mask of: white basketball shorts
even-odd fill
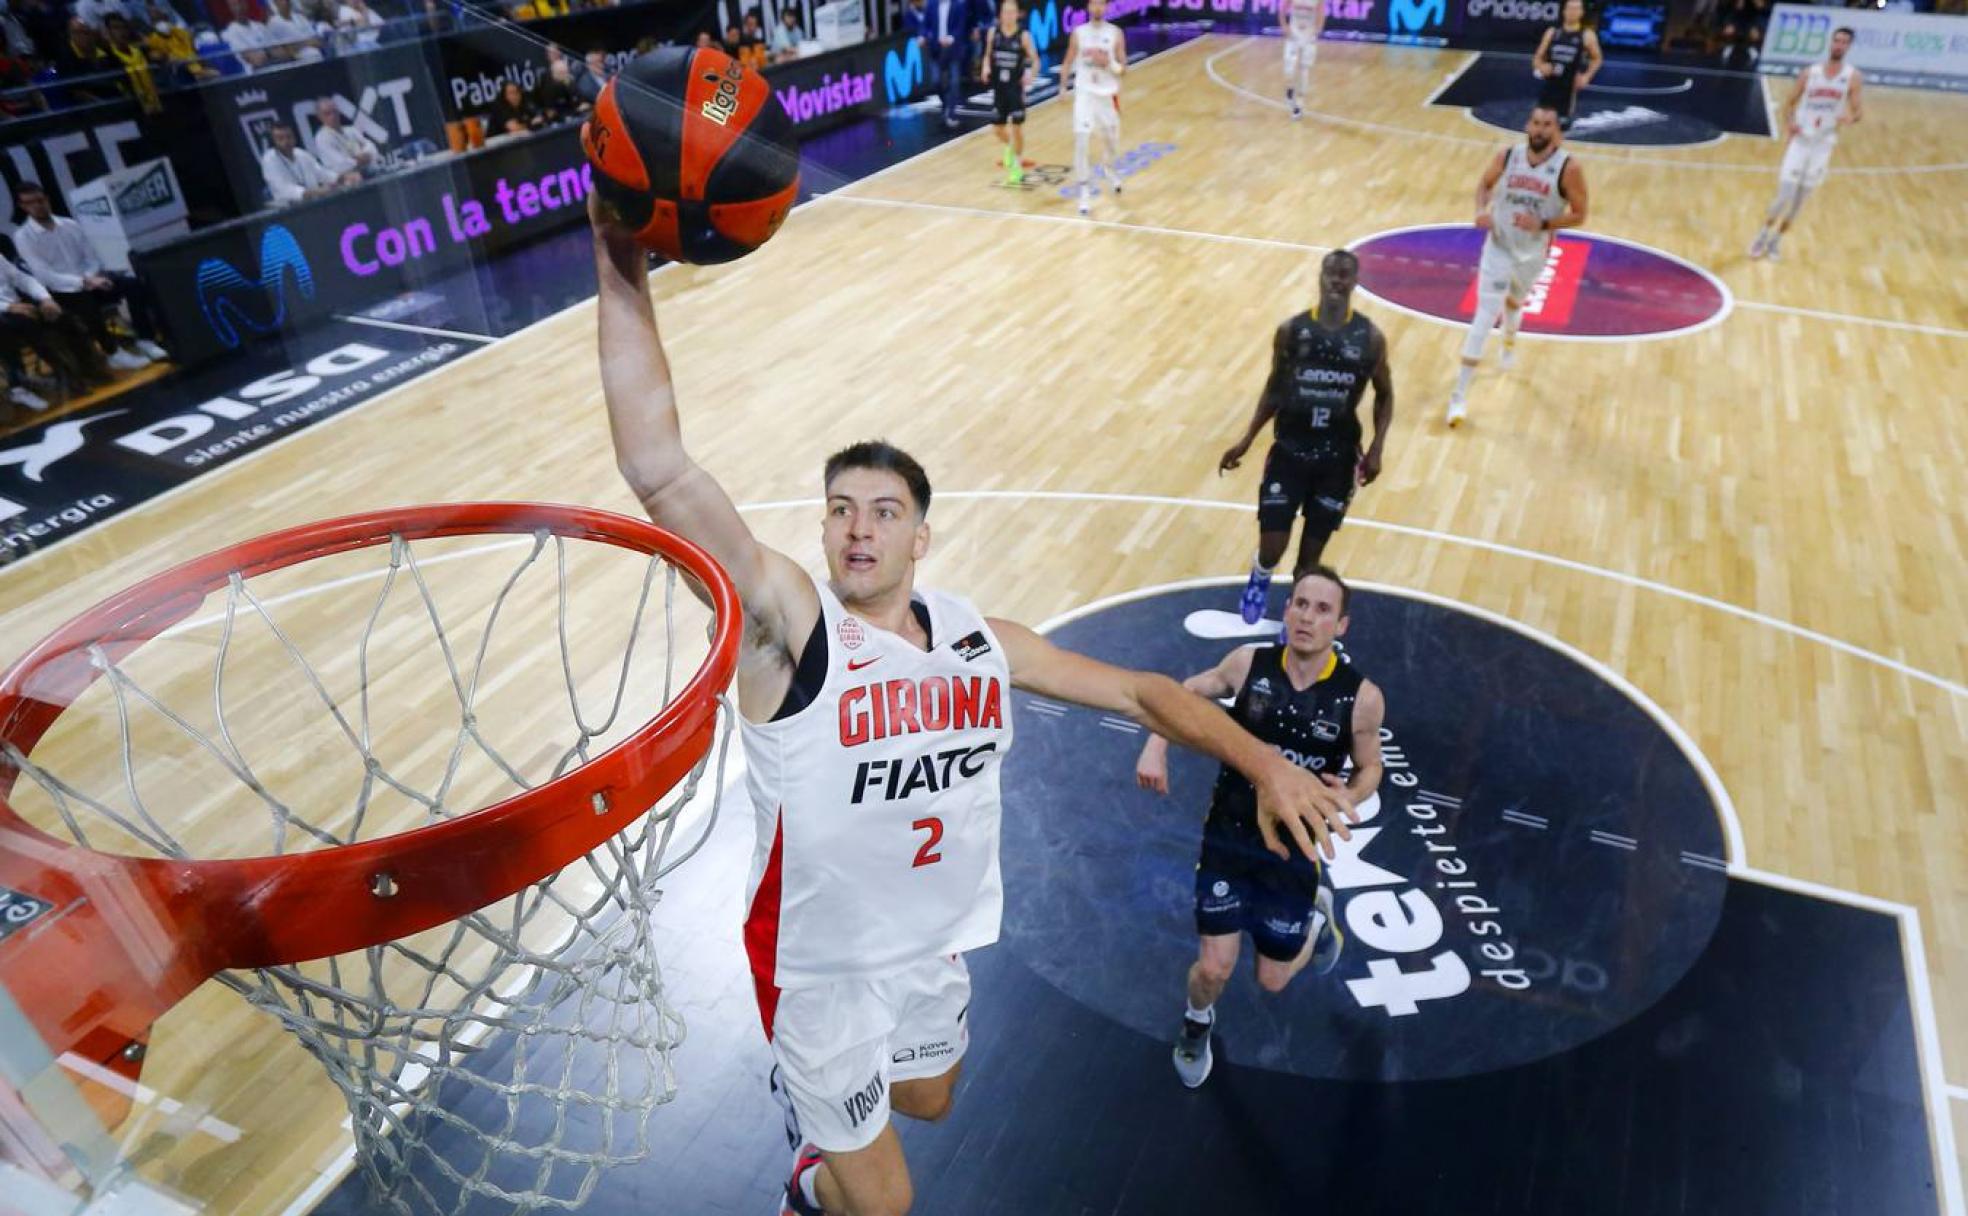
[[[868,1146],[889,1121],[892,1083],[941,1075],[960,1062],[968,1043],[969,972],[960,954],[928,958],[900,972],[874,980],[849,979],[823,985],[780,991],[769,1038],[804,1139],[824,1150],[843,1153]]]
[[[1118,141],[1119,136],[1120,116],[1118,95],[1093,93],[1076,89],[1074,96],[1074,130],[1076,134],[1106,133]]]
[[[1797,183],[1814,188],[1822,184],[1827,174],[1831,155],[1836,143],[1835,137],[1811,137],[1798,136],[1790,139],[1786,148],[1779,172],[1780,182]]]
[[[1317,39],[1312,37],[1302,37],[1295,34],[1287,34],[1283,40],[1284,69],[1287,74],[1294,74],[1302,61],[1305,70],[1310,71],[1315,64],[1318,47]]]
[[[1503,297],[1523,301],[1547,263],[1548,242],[1540,243],[1533,251],[1516,255],[1504,249],[1493,239],[1485,239],[1479,266],[1478,298]]]

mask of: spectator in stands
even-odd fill
[[[60,99],[63,104],[76,105],[113,100],[122,94],[111,72],[120,77],[120,65],[110,57],[98,31],[78,17],[70,20],[65,38],[54,59],[57,75],[61,80]]]
[[[49,104],[41,92],[33,86],[33,66],[10,51],[0,52],[0,117],[14,118],[46,110]]]
[[[64,8],[55,0],[9,0],[10,15],[17,20],[32,41],[34,50],[22,58],[48,61],[55,59],[58,51],[66,42],[68,17]]]
[[[72,7],[73,14],[101,32],[104,28],[104,23],[108,15],[112,13],[122,14],[127,17],[130,15],[122,0],[76,0]]]
[[[726,26],[718,47],[726,54],[734,59],[739,58],[742,50],[742,38],[740,27],[734,23]]]
[[[712,33],[700,30],[697,35],[693,44],[695,49],[712,49],[719,45]]]
[[[547,70],[536,89],[537,103],[548,122],[561,122],[580,117],[592,109],[591,104],[578,92],[575,68],[558,46],[549,43],[546,49]]]
[[[112,378],[101,352],[97,350],[81,322],[64,311],[43,285],[4,257],[0,257],[0,337],[12,350],[31,346],[57,374],[66,392],[73,393],[109,383]]]
[[[150,3],[147,14],[150,26],[144,37],[144,44],[154,63],[171,65],[176,71],[194,81],[215,77],[219,73],[200,59],[190,30],[174,11],[159,3]]]
[[[545,115],[516,80],[508,79],[503,84],[499,98],[493,104],[488,125],[494,134],[517,134],[539,129],[545,125]]]
[[[779,10],[779,22],[772,30],[768,47],[773,62],[781,62],[799,58],[800,46],[805,37],[799,12],[795,6],[789,3]],[[920,8],[921,0],[915,0],[916,7]]]
[[[1721,21],[1722,58],[1724,66],[1746,70],[1754,65],[1759,54],[1764,26],[1769,16],[1769,0],[1722,0]]]
[[[292,0],[273,0],[273,10],[264,24],[270,53],[276,49],[285,51],[291,61],[315,61],[324,58],[321,40],[312,24],[296,15]]]
[[[0,0],[0,51],[10,57],[25,60],[39,57],[39,52],[31,35],[20,19],[11,12],[5,0]]]
[[[374,142],[347,125],[337,100],[329,95],[316,99],[317,128],[313,139],[317,158],[325,169],[339,177],[353,173],[362,177],[373,175],[380,169],[380,150]]]
[[[14,242],[28,271],[44,286],[64,311],[74,314],[88,326],[111,367],[131,371],[168,356],[155,340],[158,330],[144,294],[134,275],[106,269],[86,232],[75,219],[54,216],[45,190],[36,182],[25,181],[15,187],[15,202],[28,219],[15,230]],[[120,303],[128,306],[135,336],[126,351],[109,327],[109,314]],[[120,14],[110,16],[109,21],[121,20]]]
[[[336,14],[335,25],[341,33],[338,40],[340,48],[344,53],[373,48],[380,42],[382,28],[386,23],[384,18],[367,4],[367,0],[342,0]]]
[[[155,114],[161,111],[162,105],[151,69],[151,61],[147,50],[137,38],[131,23],[121,12],[107,14],[104,19],[107,53],[125,72],[125,89],[145,113]]]
[[[969,47],[969,16],[967,0],[929,0],[922,12],[928,51],[935,68],[945,127],[953,130],[959,125],[955,112],[964,90],[962,75]]]
[[[258,71],[291,57],[284,55],[276,57],[270,47],[266,25],[242,14],[220,31],[221,38],[248,73]]]
[[[294,0],[294,15],[314,29],[319,29],[324,26],[333,27],[340,5],[340,0]]]
[[[751,69],[762,69],[768,62],[767,40],[760,13],[757,9],[750,9],[744,15],[740,35],[740,51],[739,58],[742,65]]]
[[[423,0],[418,26],[419,33],[423,36],[430,36],[446,32],[453,28],[454,22],[451,6],[444,0]]]
[[[276,205],[286,205],[327,195],[340,187],[360,183],[359,173],[332,174],[312,153],[298,147],[298,138],[294,127],[283,122],[275,124],[271,131],[271,146],[262,154],[261,167],[269,196]]]

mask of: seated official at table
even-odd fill
[[[75,395],[109,383],[113,378],[104,358],[79,319],[63,310],[43,285],[4,257],[0,257],[0,348],[16,353],[23,347],[32,347],[57,375],[64,393]]]
[[[65,313],[73,314],[90,330],[111,367],[132,371],[167,357],[165,351],[155,340],[160,334],[147,297],[133,274],[106,267],[87,233],[75,219],[54,215],[46,192],[37,182],[25,181],[15,186],[15,203],[27,218],[15,228],[14,241],[27,270],[46,288]],[[128,307],[134,334],[126,342],[111,329],[110,313],[119,303]]]
[[[316,101],[317,127],[314,140],[315,153],[322,166],[337,177],[351,173],[369,177],[380,170],[380,150],[374,142],[345,124],[345,119],[335,98],[324,95]]]
[[[343,186],[358,184],[362,179],[358,172],[332,173],[311,153],[298,147],[297,133],[291,125],[279,122],[271,130],[272,145],[262,154],[261,165],[268,194],[275,205],[284,205],[324,196]]]
[[[500,96],[493,104],[488,125],[492,134],[523,133],[541,128],[547,122],[544,113],[517,81],[507,80],[503,85]]]

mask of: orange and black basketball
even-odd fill
[[[717,49],[672,47],[646,53],[604,86],[582,131],[583,148],[594,167],[594,190],[645,247],[673,260],[699,264],[730,261],[753,251],[776,232],[797,199],[799,157],[790,122],[765,79]]]

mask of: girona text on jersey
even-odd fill
[[[889,737],[915,733],[978,728],[996,729],[1002,726],[1002,690],[998,680],[983,676],[958,677],[931,675],[916,679],[891,679],[845,689],[839,696],[839,744],[846,749]]]

